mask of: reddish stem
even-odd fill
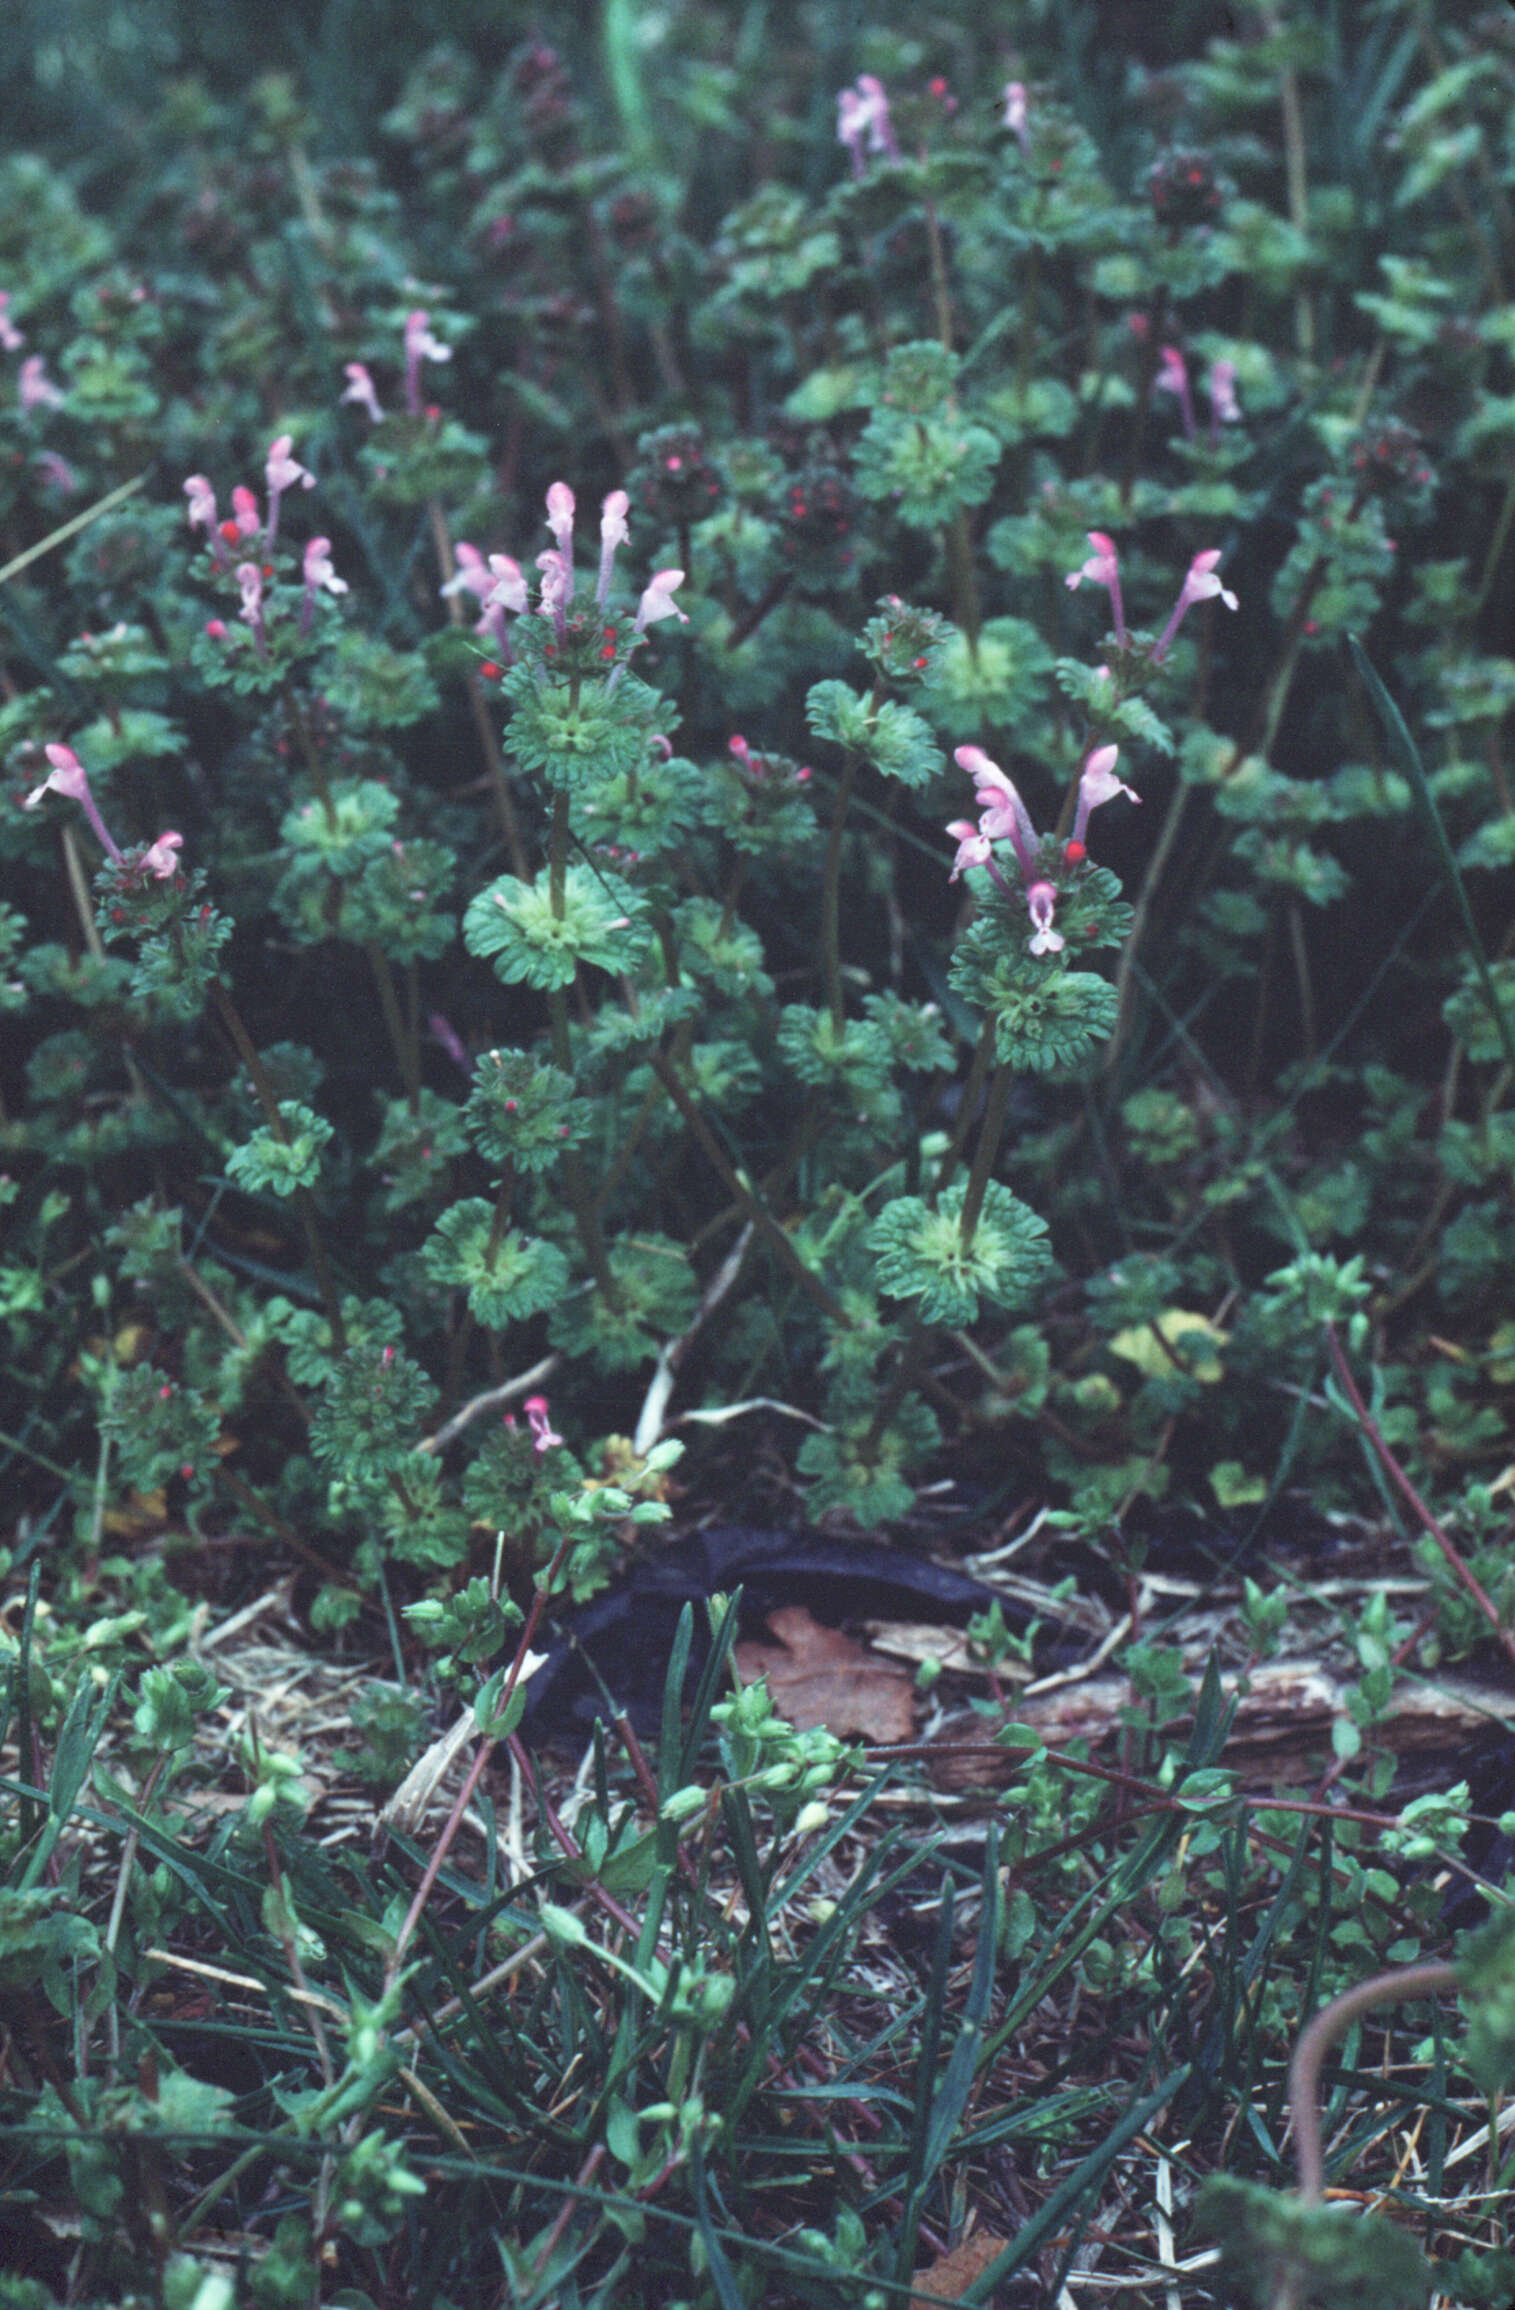
[[[1509,1658],[1515,1663],[1515,1637],[1503,1627],[1498,1609],[1394,1457],[1360,1394],[1332,1324],[1324,1325],[1327,1346],[1338,1379],[1349,1400],[1362,1433],[1378,1461],[1419,1522],[1435,1542],[1454,1577],[1483,1616]]]
[[[1325,2055],[1356,2018],[1375,2006],[1438,1995],[1458,1987],[1457,1967],[1445,1961],[1399,1967],[1373,1977],[1337,1997],[1315,2015],[1298,2040],[1290,2066],[1290,2098],[1300,2196],[1306,2203],[1319,2204],[1324,2196],[1324,2166],[1319,2107],[1319,2077]]]

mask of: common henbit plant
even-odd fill
[[[1362,1969],[1437,1961],[1432,1858],[1477,1807],[1394,1788],[1389,1726],[1407,1679],[1515,1645],[1507,1457],[1515,1349],[1511,712],[1515,707],[1515,53],[1506,9],[1394,0],[1145,12],[1032,0],[1009,21],[951,4],[921,22],[802,8],[484,8],[329,10],[296,56],[277,12],[145,0],[128,50],[109,8],[76,0],[66,35],[22,10],[0,182],[0,1291],[7,1722],[0,1981],[20,2017],[26,2188],[72,2187],[90,2226],[63,2292],[219,2302],[206,2229],[224,2198],[254,2298],[600,2300],[899,2299],[963,2221],[948,2161],[1018,2157],[1005,2280],[1058,2293],[1091,2198],[1169,2104],[1279,2178],[1290,2017],[1275,1966],[1329,2001]],[[962,1938],[949,1901],[900,2024],[845,2005],[914,1854],[872,1848],[862,1760],[729,1675],[737,1621],[720,1608],[689,1724],[676,1677],[654,1757],[629,1720],[601,1738],[573,1804],[539,1781],[521,1727],[545,1624],[647,1553],[677,1506],[698,1520],[828,1523],[838,1534],[1029,1530],[1047,1570],[1124,1598],[1120,1759],[999,1733],[1031,1637],[984,1623],[995,1834],[952,1876],[978,1921],[960,2037],[933,2035]],[[1160,1502],[1245,1551],[1297,1502],[1397,1524],[1428,1587],[1418,1624],[1386,1586],[1328,1623],[1348,1668],[1315,1795],[1257,1809],[1223,1757],[1225,1705],[1141,1582]],[[341,1747],[389,1842],[369,1865],[320,1843],[318,1743],[266,1735],[205,1630],[277,1607],[323,1664],[383,1664]],[[155,2000],[175,1954],[255,1984],[275,2018],[238,2021],[228,2081],[183,2050]],[[1095,2101],[1048,2050],[1032,2124],[999,2064],[1061,1994],[1112,2012]],[[1244,1679],[1316,1605],[1250,1557],[1221,1644]],[[464,1750],[462,1793],[427,1844],[426,1803]],[[410,2255],[433,2187],[453,2236]],[[534,2143],[479,2175],[483,2128]],[[219,1753],[234,1801],[196,1812]],[[474,2206],[505,2241],[485,2271]]]

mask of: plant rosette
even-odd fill
[[[511,1163],[519,1173],[540,1173],[552,1167],[567,1148],[581,1143],[591,1126],[591,1107],[586,1100],[573,1098],[573,1079],[562,1070],[524,1050],[493,1049],[479,1056],[466,1109],[467,1131],[484,1159],[495,1164]]]
[[[989,1181],[974,1230],[966,1237],[961,1223],[968,1188],[961,1182],[945,1190],[934,1208],[921,1197],[901,1197],[871,1224],[866,1239],[875,1256],[875,1279],[879,1290],[891,1298],[913,1301],[921,1321],[963,1327],[977,1321],[981,1297],[1006,1310],[1020,1306],[1045,1278],[1051,1262],[1046,1223],[1000,1182]]]
[[[543,875],[530,882],[504,875],[475,896],[464,913],[463,938],[469,952],[491,961],[501,981],[546,990],[570,986],[581,964],[589,963],[616,975],[639,966],[649,944],[645,901],[624,880],[576,862],[563,875],[561,912],[554,909],[550,877]]]

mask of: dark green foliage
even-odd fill
[[[1412,0],[1259,8],[1048,5],[995,12],[678,6],[203,0],[16,0],[7,29],[0,170],[0,1320],[5,1362],[0,1909],[8,2190],[70,2212],[67,2269],[0,2282],[5,2300],[322,2301],[866,2304],[905,2297],[966,2214],[1014,2233],[978,2286],[1061,2291],[1095,2193],[1130,2204],[1130,2156],[1229,2153],[1247,2168],[1216,2216],[1244,2281],[1409,2304],[1429,2283],[1409,2226],[1445,2211],[1453,2058],[1492,2092],[1508,2071],[1504,1940],[1469,1950],[1463,2046],[1343,2067],[1338,2154],[1400,2203],[1371,2222],[1278,2198],[1289,2013],[1435,1937],[1433,1880],[1473,1828],[1467,1784],[1390,1798],[1388,1730],[1402,1685],[1508,1635],[1515,1127],[1511,1109],[1515,70],[1505,11]],[[730,1613],[650,1760],[600,1739],[571,1808],[532,1831],[522,1712],[549,1611],[638,1560],[666,1512],[746,1520],[996,1531],[1130,1612],[1118,1767],[1023,1742],[995,1820],[884,1993],[867,1970],[901,1932],[897,1858],[831,1735],[796,1733],[760,1680],[727,1695]],[[1342,1666],[1321,1815],[1259,1817],[1143,1557],[1140,1505],[1163,1497],[1244,1550],[1276,1504],[1416,1520],[1425,1608],[1401,1618],[1391,1581],[1309,1642]],[[210,1637],[272,1618],[334,1676],[380,1658],[334,1769],[397,1798],[373,1848]],[[1287,1643],[1293,1603],[1258,1562],[1214,1603],[1239,1677]],[[409,1780],[458,1722],[497,1744],[447,1831]],[[1506,2218],[1490,2198],[1456,2280],[1459,2298],[1496,2300]],[[966,1708],[1030,1665],[1031,1639],[1000,1619]],[[1374,2156],[1423,2091],[1413,2164]]]

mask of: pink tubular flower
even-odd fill
[[[532,1434],[534,1454],[540,1458],[551,1448],[563,1446],[564,1439],[553,1431],[550,1422],[548,1400],[545,1396],[537,1395],[526,1399],[523,1407]]]
[[[539,593],[538,614],[552,619],[560,643],[566,641],[566,609],[572,590],[573,576],[571,562],[560,552],[549,548],[537,557],[536,565],[541,574]]]
[[[1235,394],[1236,365],[1229,360],[1218,359],[1212,363],[1207,376],[1207,388],[1211,417],[1211,442],[1218,442],[1222,425],[1241,423],[1243,417]]]
[[[1157,664],[1162,661],[1188,609],[1195,603],[1218,596],[1232,612],[1238,608],[1238,598],[1225,587],[1215,572],[1221,557],[1220,549],[1211,549],[1194,555],[1172,615],[1152,651],[1152,663]]]
[[[1072,863],[1083,855],[1084,837],[1090,812],[1120,793],[1137,804],[1141,798],[1113,774],[1119,750],[1116,745],[1110,744],[1093,750],[1086,760],[1080,780],[1075,820],[1067,852]]]
[[[262,609],[262,594],[263,582],[261,568],[251,560],[237,565],[236,576],[240,587],[242,604],[239,617],[251,630],[259,656],[267,657]]]
[[[356,361],[344,364],[344,374],[349,381],[339,398],[339,404],[353,403],[363,408],[371,420],[376,423],[382,421],[384,413],[379,403],[370,373],[365,364]]]
[[[565,482],[559,481],[550,485],[546,494],[547,524],[554,537],[556,549],[571,565],[573,532],[576,501],[572,490]]]
[[[206,476],[195,474],[187,478],[181,486],[188,500],[187,511],[188,525],[192,530],[203,526],[214,551],[218,545],[217,522],[217,505],[214,491]]]
[[[9,292],[0,291],[0,347],[7,351],[16,351],[26,342],[24,333],[17,329],[9,316],[10,296]]]
[[[429,329],[429,312],[425,309],[415,309],[409,313],[404,324],[405,390],[407,411],[413,418],[422,415],[421,384],[421,365],[423,358],[445,363],[453,358],[451,349],[432,336]]]
[[[454,575],[438,589],[442,598],[451,598],[467,590],[482,600],[491,588],[485,557],[470,542],[460,541],[454,547]]]
[[[44,358],[40,355],[32,355],[22,362],[18,375],[18,391],[20,406],[24,412],[40,407],[61,407],[67,399],[62,389],[47,376]]]
[[[292,436],[286,434],[276,438],[269,448],[265,470],[269,493],[269,508],[264,550],[271,552],[277,533],[280,499],[285,490],[299,483],[307,490],[314,486],[314,476],[291,456]]]
[[[336,574],[330,558],[330,538],[314,537],[305,546],[303,560],[303,577],[308,593],[320,587],[336,595],[349,591],[348,583]]]
[[[624,489],[611,492],[603,501],[600,526],[601,554],[596,596],[596,605],[603,610],[607,600],[611,583],[615,553],[619,546],[627,542],[629,535],[626,519],[630,500]]]
[[[524,614],[529,606],[525,577],[514,559],[504,554],[494,553],[488,557],[489,585],[483,598],[486,607],[510,611],[515,614]]]
[[[1028,943],[1030,953],[1038,955],[1062,951],[1066,943],[1063,935],[1052,926],[1057,894],[1055,886],[1042,878],[1026,886],[1026,902],[1034,927],[1034,935]]]
[[[1194,413],[1186,363],[1181,352],[1176,347],[1166,346],[1161,349],[1161,365],[1154,380],[1155,389],[1172,392],[1178,398],[1186,437],[1192,439],[1195,432]]]
[[[122,853],[105,826],[93,797],[83,765],[71,748],[59,743],[47,743],[45,750],[50,766],[48,777],[27,795],[22,806],[30,810],[39,806],[45,792],[54,791],[79,804],[102,847],[117,864],[121,863]]]
[[[145,851],[137,862],[137,870],[140,874],[159,880],[170,880],[179,870],[178,852],[182,848],[183,838],[181,833],[171,830],[164,833]]]
[[[428,1015],[427,1025],[431,1037],[466,1075],[472,1075],[472,1063],[465,1047],[446,1015],[437,1010]]]
[[[640,599],[627,655],[638,647],[647,627],[671,616],[688,623],[687,616],[672,599],[673,592],[683,583],[685,573],[678,569],[668,568],[654,573]],[[625,670],[627,659],[612,667],[606,686],[607,697],[616,689]],[[729,748],[748,770],[753,766],[744,742],[733,740]]]
[[[1086,532],[1089,544],[1095,549],[1093,555],[1064,579],[1069,590],[1076,590],[1084,580],[1103,586],[1109,592],[1115,634],[1118,646],[1124,647],[1127,642],[1116,546],[1106,533]]]
[[[848,86],[837,93],[837,138],[847,146],[854,178],[861,178],[866,170],[865,147],[868,123],[866,103],[854,88]]]
[[[859,75],[856,86],[866,111],[869,150],[895,160],[901,157],[891,122],[887,97],[882,83],[874,74]]]
[[[1026,808],[1011,780],[979,747],[964,744],[955,750],[954,760],[973,777],[980,813],[980,832],[988,839],[1010,839],[1023,875],[1028,883],[1035,877],[1037,864],[1035,831]]]
[[[1007,84],[1004,92],[1005,106],[1003,126],[1015,136],[1023,152],[1029,148],[1028,115],[1028,95],[1024,84],[1013,81]]]
[[[673,592],[683,583],[685,573],[680,569],[668,568],[654,573],[640,599],[634,627],[634,636],[640,636],[648,626],[671,616],[685,623],[689,622],[687,616],[672,599]]]
[[[529,606],[525,579],[518,565],[511,557],[501,554],[490,554],[482,602],[482,613],[475,626],[475,633],[490,639],[506,665],[514,663],[514,655],[505,623],[505,613],[524,614]]]
[[[947,823],[946,832],[955,838],[958,845],[948,882],[956,881],[969,866],[989,866],[992,862],[992,843],[972,822],[960,820]]]
[[[236,534],[244,538],[255,536],[261,531],[262,523],[255,494],[244,485],[237,485],[231,494],[234,512],[233,522]]]
[[[303,558],[303,575],[305,592],[300,623],[301,636],[308,633],[314,616],[315,596],[318,588],[334,594],[342,594],[349,590],[348,583],[337,575],[330,558],[330,539],[325,537],[314,537],[306,545]]]
[[[39,452],[35,462],[39,476],[46,482],[66,494],[73,494],[79,487],[77,475],[67,461],[55,452],[50,450]]]
[[[954,760],[972,776],[981,813],[977,832],[964,821],[954,822],[947,830],[959,838],[959,846],[951,880],[968,865],[983,864],[1002,888],[1007,888],[990,854],[993,841],[1005,836],[1011,841],[1021,872],[1026,903],[1035,931],[1028,945],[1033,955],[1061,952],[1066,942],[1052,924],[1058,892],[1042,871],[1035,829],[1014,785],[1002,770],[978,747],[967,745],[956,748]]]
[[[861,177],[865,170],[864,148],[898,161],[900,154],[890,119],[887,97],[882,84],[875,75],[860,75],[856,85],[839,91],[837,99],[838,139],[848,147],[854,176]]]

